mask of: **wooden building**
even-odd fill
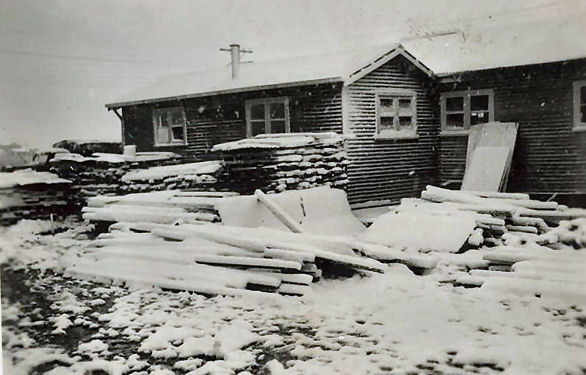
[[[232,78],[228,69],[224,69],[174,77],[157,82],[123,101],[106,105],[121,117],[124,143],[137,145],[137,151],[164,150],[187,154],[201,160],[216,158],[211,151],[213,145],[263,133],[331,131],[347,135],[346,147],[350,164],[348,168],[348,193],[350,201],[354,203],[376,200],[398,201],[401,197],[418,195],[425,185],[437,181],[437,143],[439,128],[437,104],[431,71],[413,57],[399,44],[336,54],[319,55],[266,63],[242,64]]]
[[[158,81],[120,101],[105,106],[120,116],[124,143],[137,145],[138,151],[176,151],[203,161],[217,157],[211,151],[213,145],[265,133],[334,131],[345,135],[348,158],[348,194],[351,204],[372,201],[398,202],[399,198],[418,196],[427,184],[451,184],[458,187],[464,173],[468,129],[475,124],[496,121],[519,123],[519,133],[508,190],[550,194],[555,193],[586,194],[586,59],[436,75],[399,44],[268,62],[258,62],[240,65],[238,45],[232,45],[232,75],[229,68],[175,76]]]
[[[532,193],[573,195],[586,193],[586,59],[571,60],[464,72],[440,76],[438,80],[441,112],[440,153],[440,181],[446,183],[453,181],[461,181],[464,173],[467,143],[467,129],[476,123],[488,120],[519,123],[519,127],[512,168],[507,190]]]

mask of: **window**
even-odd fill
[[[441,112],[441,122],[443,131],[450,131],[467,130],[473,125],[494,121],[494,105],[493,90],[477,90],[454,92],[442,93],[440,98]]]
[[[282,133],[290,132],[288,98],[283,97],[277,98],[270,98],[250,100],[246,101],[245,105],[246,109],[246,131],[247,137],[252,137],[259,134]]]
[[[186,123],[183,108],[179,107],[174,108],[154,109],[153,112],[153,122],[155,133],[155,145],[165,145],[186,144],[186,129],[185,131]]]
[[[375,137],[382,138],[416,137],[417,134],[416,129],[416,95],[413,91],[407,90],[394,90],[390,91],[383,91],[376,93],[377,132]]]
[[[574,129],[586,129],[586,81],[578,81],[574,83],[573,97],[574,99]]]

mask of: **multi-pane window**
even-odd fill
[[[406,91],[388,92],[381,92],[376,94],[377,130],[376,136],[380,138],[408,136],[416,136],[416,96],[414,92]]]
[[[480,124],[494,121],[494,99],[492,90],[473,90],[471,91],[450,92],[441,94],[441,116],[442,130],[450,131],[451,130],[467,130],[472,125]]]
[[[246,109],[247,137],[252,137],[260,134],[285,133],[290,131],[289,117],[288,98],[284,97],[270,98],[247,100],[245,105]]]
[[[183,108],[179,107],[175,107],[173,108],[153,109],[153,121],[155,132],[155,142],[157,145],[178,144],[186,144],[186,133],[185,129],[186,123]]]
[[[574,92],[573,96],[574,100],[574,128],[582,129],[586,129],[586,81],[578,81],[574,83]]]

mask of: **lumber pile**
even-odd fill
[[[223,163],[220,161],[208,161],[201,162],[162,166],[157,166],[146,169],[138,169],[132,170],[123,175],[121,179],[127,185],[121,188],[129,192],[137,192],[180,189],[186,190],[211,191],[222,190],[220,178],[223,170]]]
[[[226,181],[230,190],[238,191],[244,194],[252,194],[255,190],[259,189],[267,193],[280,192],[287,190],[306,189],[319,186],[328,186],[344,189],[348,183],[346,169],[348,163],[343,145],[343,137],[335,133],[294,133],[290,134],[266,134],[247,139],[215,145],[213,151],[218,153],[226,165]]]
[[[560,299],[570,304],[579,303],[586,303],[586,290],[584,286],[586,279],[584,272],[586,268],[586,252],[570,250],[556,250],[543,246],[532,245],[520,247],[510,246],[498,246],[484,253],[483,258],[487,263],[487,269],[473,269],[457,278],[457,282],[463,285],[478,286],[504,296],[509,295],[530,298],[534,297]]]
[[[122,193],[127,190],[127,185],[121,178],[129,171],[137,169],[163,165],[177,164],[183,161],[179,155],[168,152],[145,152],[132,155],[97,153],[90,157],[72,153],[57,153],[54,158],[49,161],[49,171],[56,174],[60,177],[72,181],[73,185],[80,189],[80,205],[85,198],[100,195],[113,195]]]
[[[115,222],[146,222],[160,224],[170,224],[179,222],[188,223],[211,223],[221,221],[216,205],[220,199],[237,195],[236,193],[220,192],[186,192],[170,190],[145,193],[138,193],[119,196],[100,196],[88,198],[87,207],[82,208],[82,217],[86,220],[100,224],[99,228],[104,228]]]
[[[302,295],[308,291],[312,282],[319,280],[323,273],[336,269],[335,273],[376,272],[385,272],[386,266],[378,261],[357,255],[347,248],[337,247],[316,236],[285,232],[264,228],[244,228],[213,224],[184,224],[174,225],[133,222],[121,222],[110,226],[110,232],[99,236],[78,256],[69,255],[61,259],[61,263],[66,274],[96,280],[147,284],[169,289],[186,290],[200,293],[234,295],[258,291],[291,295]]]
[[[39,172],[29,169],[25,169],[7,173],[0,173],[0,225],[11,225],[22,219],[46,219],[66,216],[76,211],[75,199],[71,199],[76,193],[70,181],[62,179],[55,175],[47,172]]]
[[[556,225],[562,220],[580,217],[586,217],[586,211],[582,210],[571,209],[556,202],[546,202],[530,199],[529,194],[467,191],[459,191],[444,189],[428,185],[421,195],[421,200],[411,202],[412,206],[433,204],[437,209],[453,209],[475,213],[476,226],[475,235],[468,243],[473,247],[486,246],[537,244],[541,245],[552,244],[559,241],[555,233],[550,232],[550,228]]]

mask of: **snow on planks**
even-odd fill
[[[260,291],[291,295],[302,295],[310,289],[310,283],[319,279],[323,270],[318,266],[327,263],[357,271],[385,272],[387,266],[373,259],[365,258],[348,251],[338,253],[322,249],[317,242],[313,244],[306,238],[290,241],[279,239],[279,233],[286,237],[308,237],[302,234],[282,232],[265,228],[244,228],[213,224],[191,224],[169,225],[157,223],[118,223],[111,226],[111,232],[100,235],[86,247],[80,256],[67,256],[62,258],[61,263],[66,273],[74,276],[98,280],[155,285],[162,288],[192,291],[207,294],[222,294],[231,295],[251,291]]]
[[[559,224],[560,218],[573,218],[586,215],[586,211],[572,209],[554,202],[544,202],[530,199],[528,195],[516,193],[505,193],[449,190],[428,185],[421,195],[421,200],[404,201],[416,207],[431,207],[437,210],[454,210],[476,213],[477,228],[481,229],[483,238],[480,244],[492,246],[503,245],[523,245],[529,243],[545,245],[557,242],[557,236],[551,233],[551,227]]]
[[[472,280],[467,280],[465,275],[460,282],[465,283],[471,281],[485,289],[503,295],[513,295],[525,297],[535,297],[560,300],[570,303],[586,303],[586,290],[584,286],[586,279],[584,272],[586,268],[586,255],[583,251],[565,250],[555,250],[545,247],[535,247],[517,248],[503,245],[484,255],[484,259],[491,264],[508,266],[508,271],[505,267],[500,270],[473,270],[469,272]]]

